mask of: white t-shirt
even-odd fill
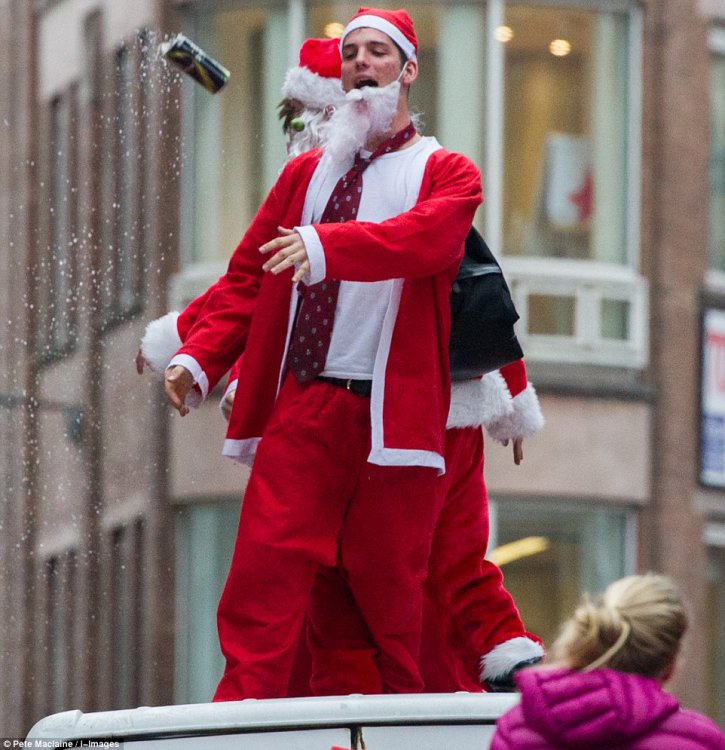
[[[341,378],[371,379],[383,321],[390,299],[392,280],[371,282],[341,281],[329,353],[322,375]],[[424,137],[412,146],[376,158],[363,174],[363,188],[357,216],[360,221],[382,222],[412,208],[417,201],[427,160],[431,153],[441,147],[434,137]],[[300,234],[306,247],[310,263],[309,284],[317,283],[326,277],[324,252],[317,233],[311,224],[318,223],[334,188],[347,169],[327,164],[323,158],[313,175],[307,192],[302,218],[303,226],[295,228]]]

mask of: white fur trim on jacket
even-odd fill
[[[485,374],[481,379],[453,382],[451,389],[451,401],[447,423],[447,429],[456,428],[475,427],[490,424],[512,414],[514,410],[513,403],[504,379],[498,370]]]
[[[513,400],[513,410],[511,414],[485,426],[491,437],[500,443],[505,443],[507,440],[530,437],[542,429],[544,425],[544,419],[536,393],[532,384],[528,383],[527,388],[516,396]]]
[[[504,676],[509,673],[520,663],[536,658],[544,658],[544,649],[539,643],[525,636],[518,636],[503,642],[494,647],[491,651],[481,657],[479,664],[480,668],[480,678],[482,682]]]
[[[338,106],[345,100],[345,96],[340,79],[323,77],[314,73],[307,68],[298,66],[289,70],[286,75],[282,90],[283,97],[296,99],[303,103],[306,107],[321,110],[329,105]]]
[[[145,361],[153,372],[162,376],[172,358],[182,345],[177,328],[177,322],[180,312],[172,311],[148,324],[141,340],[141,352]]]

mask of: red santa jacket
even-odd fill
[[[371,419],[372,449],[368,460],[381,465],[419,465],[443,469],[444,435],[450,392],[447,349],[450,324],[449,290],[460,261],[465,237],[481,198],[480,172],[467,158],[439,148],[428,157],[416,206],[398,216],[379,223],[361,221],[315,225],[324,252],[328,277],[352,281],[394,280],[394,289],[374,367]],[[308,185],[322,154],[318,149],[289,161],[231,258],[227,273],[211,288],[177,355],[185,355],[198,365],[197,383],[205,396],[244,351],[224,453],[250,462],[272,411],[283,375],[285,355],[293,316],[292,269],[275,276],[263,273],[260,246],[278,234],[277,226],[299,226]]]

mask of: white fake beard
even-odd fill
[[[352,165],[354,157],[367,142],[388,132],[397,110],[401,85],[399,81],[395,81],[383,87],[366,86],[360,89],[353,89],[345,94],[345,103],[337,108],[322,132],[322,147],[324,151],[323,159],[330,160],[335,164]]]
[[[288,158],[297,156],[321,145],[325,131],[329,128],[330,121],[325,111],[306,109],[297,117],[303,122],[305,126],[303,130],[298,132],[291,129],[288,132],[288,144],[287,148]]]

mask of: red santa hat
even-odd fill
[[[418,42],[411,17],[404,9],[392,10],[360,7],[345,28],[340,41],[340,50],[346,37],[351,32],[360,28],[372,28],[381,31],[387,35],[402,49],[408,60],[417,61]]]
[[[310,38],[302,44],[299,54],[299,66],[288,70],[282,89],[283,96],[301,101],[307,108],[322,109],[329,104],[334,104],[345,96],[340,83],[341,67],[341,58],[338,40]]]

